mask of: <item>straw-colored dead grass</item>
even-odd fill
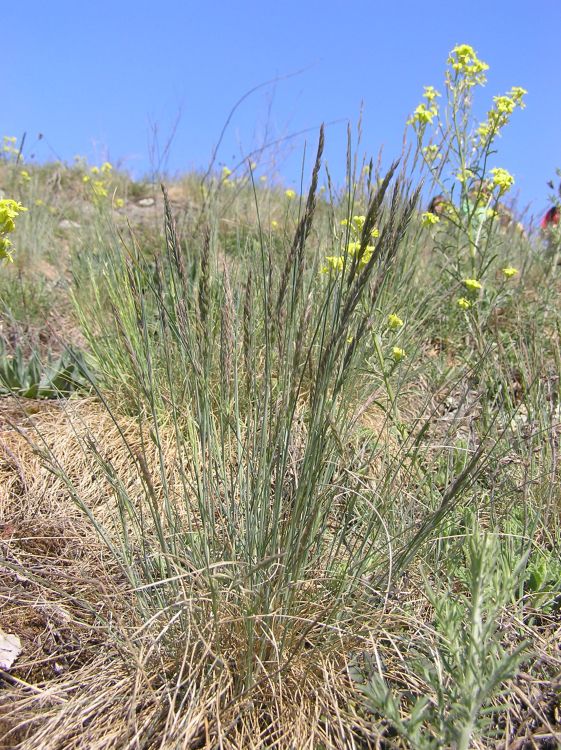
[[[383,664],[388,680],[398,688],[426,690],[409,668],[409,649],[427,628],[426,602],[409,576],[396,586],[389,602],[373,596],[370,607],[348,612],[347,622],[327,628],[321,623],[326,602],[303,600],[301,618],[293,627],[294,649],[281,658],[275,647],[283,619],[263,619],[261,630],[266,647],[260,660],[253,655],[254,683],[249,691],[244,684],[248,643],[238,602],[224,593],[219,623],[204,614],[209,594],[197,580],[186,581],[181,604],[192,626],[188,632],[172,626],[166,612],[147,623],[140,620],[129,584],[88,520],[72,500],[67,483],[46,467],[40,453],[49,448],[80,494],[109,526],[114,508],[114,494],[100,475],[86,441],[90,440],[119,474],[131,496],[142,494],[136,455],[142,453],[158,493],[158,453],[130,418],[115,424],[104,408],[92,401],[55,404],[28,401],[24,407],[13,399],[2,399],[0,405],[0,627],[21,637],[22,654],[9,672],[0,677],[0,747],[27,750],[107,750],[223,748],[227,750],[406,747],[388,733],[388,726],[367,714],[347,670],[355,655],[365,654]],[[551,620],[527,631],[537,649],[512,687],[508,730],[519,750],[528,737],[544,734],[544,749],[555,731],[558,702],[555,684],[548,677],[558,665],[559,624]],[[175,458],[173,442],[162,437],[171,474]],[[384,423],[370,413],[368,425],[380,429]]]
[[[225,604],[222,640],[229,641],[219,658],[209,644],[216,640],[212,624],[190,634],[179,634],[175,647],[159,647],[162,625],[156,618],[150,627],[141,628],[125,579],[87,518],[72,501],[67,483],[45,466],[41,455],[47,448],[97,514],[111,518],[112,494],[95,470],[96,463],[85,449],[84,438],[93,439],[133,492],[139,474],[133,453],[142,449],[152,470],[158,460],[155,449],[150,453],[132,420],[120,420],[118,427],[98,404],[87,402],[54,404],[3,399],[0,403],[0,486],[2,490],[0,525],[0,626],[21,638],[22,654],[0,684],[0,748],[79,748],[274,747],[344,747],[348,721],[327,719],[348,711],[343,698],[348,680],[344,656],[335,649],[319,658],[313,646],[321,627],[309,628],[309,617],[302,617],[302,632],[308,642],[296,660],[282,663],[272,647],[256,688],[243,695],[244,632],[239,612]],[[133,452],[126,450],[123,434]]]

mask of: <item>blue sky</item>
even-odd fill
[[[281,175],[285,183],[298,188],[304,141],[311,159],[320,122],[327,122],[327,161],[336,181],[344,177],[347,122],[355,128],[363,102],[363,133],[361,150],[375,156],[382,146],[385,163],[401,152],[405,120],[420,100],[424,84],[441,88],[447,54],[456,43],[470,43],[490,66],[487,86],[478,93],[478,105],[484,113],[494,96],[517,84],[528,90],[526,110],[516,113],[500,142],[496,163],[514,173],[520,203],[539,215],[547,206],[547,181],[561,165],[561,0],[470,2],[381,2],[317,0],[198,2],[175,0],[96,1],[92,2],[29,0],[25,5],[10,3],[2,10],[4,72],[0,134],[27,135],[27,154],[35,153],[38,160],[87,156],[92,163],[108,158],[140,177],[158,164],[154,143],[161,149],[174,131],[167,161],[159,164],[173,174],[207,167],[223,126],[235,102],[255,86],[279,78],[248,96],[233,115],[217,157],[219,163],[231,165],[256,146],[306,131],[264,152],[260,169]]]

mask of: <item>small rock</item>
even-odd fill
[[[81,227],[81,225],[77,222],[71,220],[65,219],[64,219],[59,222],[59,228],[64,229],[77,229]]]
[[[19,637],[14,634],[7,634],[0,628],[0,670],[9,670],[12,665],[18,657],[21,652],[21,642]]]
[[[146,198],[144,198],[140,200],[139,200],[137,205],[144,208],[153,206],[155,203],[155,199],[150,197]]]

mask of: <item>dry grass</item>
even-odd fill
[[[102,437],[106,456],[133,485],[138,472],[123,444],[120,429],[132,447],[140,448],[133,423],[122,420],[118,428],[93,402],[69,404],[65,409],[41,402],[26,404],[26,414],[12,398],[0,402],[2,416],[0,480],[2,491],[0,545],[2,550],[0,623],[5,631],[20,635],[23,653],[9,675],[5,674],[0,700],[0,747],[38,748],[213,747],[221,736],[225,747],[270,747],[272,727],[290,728],[290,738],[278,739],[278,747],[293,747],[297,736],[299,747],[316,747],[316,738],[327,731],[318,718],[340,710],[337,686],[347,684],[344,659],[335,652],[318,664],[309,627],[310,611],[301,624],[310,641],[309,656],[289,665],[279,664],[273,651],[258,688],[241,701],[231,699],[239,685],[243,644],[236,641],[235,612],[225,619],[223,637],[230,638],[228,663],[218,660],[205,644],[214,640],[212,632],[187,634],[166,659],[153,650],[160,637],[158,621],[144,629],[137,620],[126,584],[87,518],[73,504],[66,485],[44,466],[37,451],[49,446],[82,495],[96,503],[96,513],[102,515],[111,495],[104,493],[80,439],[85,435]],[[181,662],[176,693],[169,687]]]
[[[274,616],[262,622],[262,638],[269,646],[252,689],[243,692],[243,665],[247,644],[234,603],[225,602],[220,623],[221,654],[214,653],[211,643],[217,643],[216,625],[195,615],[205,604],[194,595],[197,589],[186,584],[185,600],[193,611],[193,630],[176,632],[157,617],[142,625],[135,611],[133,596],[119,570],[87,519],[73,503],[66,484],[45,467],[36,448],[50,447],[83,496],[96,505],[96,513],[111,518],[111,494],[93,470],[96,464],[84,449],[83,436],[103,438],[103,450],[133,491],[139,470],[123,442],[122,433],[131,447],[141,450],[139,431],[131,420],[122,419],[117,427],[96,402],[70,402],[65,406],[28,402],[25,415],[12,398],[0,401],[1,500],[0,624],[5,631],[19,634],[24,651],[9,674],[2,674],[0,698],[0,747],[30,750],[157,748],[244,748],[403,748],[383,723],[365,712],[349,674],[349,663],[376,659],[395,688],[423,692],[428,688],[410,671],[410,650],[418,639],[432,639],[426,600],[411,575],[391,591],[390,599],[372,598],[367,621],[350,610],[337,627],[322,625],[323,602],[318,602],[316,613],[306,598],[299,625],[293,631],[305,646],[294,650],[294,657],[281,661],[274,647],[277,629]],[[558,646],[561,630],[560,622],[542,617],[537,626],[525,627],[536,651],[510,687],[508,721],[513,742],[505,748],[555,747],[559,684],[550,678],[561,670]],[[506,640],[521,628],[514,612],[507,616],[502,629]],[[384,425],[372,411],[365,421],[377,429]]]

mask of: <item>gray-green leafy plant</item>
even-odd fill
[[[88,381],[83,374],[84,361],[82,353],[74,349],[68,349],[56,358],[48,357],[46,362],[42,360],[37,350],[33,349],[29,355],[25,355],[21,346],[16,346],[12,354],[8,352],[4,343],[0,338],[0,395],[15,395],[22,398],[53,399],[64,397],[76,392],[89,389]]]
[[[525,648],[523,643],[513,647],[507,646],[501,627],[502,610],[510,600],[526,561],[526,554],[519,559],[515,569],[511,570],[501,552],[501,541],[496,535],[480,533],[475,526],[466,542],[467,569],[463,573],[467,588],[458,592],[451,584],[447,587],[425,580],[425,590],[433,611],[434,637],[418,644],[410,654],[409,671],[416,679],[427,686],[427,695],[412,696],[411,691],[404,692],[393,688],[373,664],[366,674],[355,668],[354,673],[368,709],[385,719],[414,750],[445,748],[468,750],[474,737],[492,735],[492,726],[504,689],[504,682],[514,675]]]

